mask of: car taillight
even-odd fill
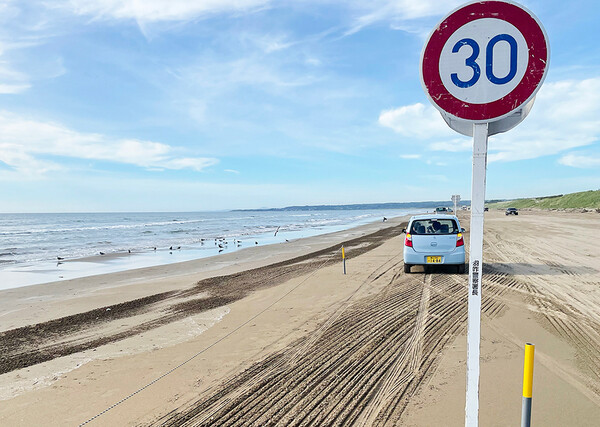
[[[406,234],[405,243],[404,241],[405,246],[409,247],[413,247],[412,240],[412,235],[408,233]]]
[[[463,238],[462,233],[458,233],[457,236],[456,247],[463,246],[464,246],[464,242]]]

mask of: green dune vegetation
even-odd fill
[[[600,190],[591,190],[587,191],[560,195],[542,197],[518,199],[494,203],[486,205],[490,208],[504,209],[508,207],[514,207],[518,209],[526,208],[549,209],[600,209]]]

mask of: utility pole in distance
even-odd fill
[[[451,199],[454,205],[454,212],[456,215],[457,211],[458,203],[461,201],[460,195],[452,195]]]

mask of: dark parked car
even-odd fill
[[[515,208],[507,208],[505,212],[505,215],[518,215],[518,210]]]

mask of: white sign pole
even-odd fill
[[[453,195],[451,199],[452,199],[454,206],[454,211],[456,215],[456,213],[458,208],[458,204],[460,201],[461,200],[460,195]]]
[[[473,156],[472,179],[471,210],[469,264],[468,326],[467,347],[467,378],[465,427],[478,427],[479,389],[480,325],[481,307],[481,281],[483,261],[482,259],[483,241],[484,211],[488,133],[488,123],[474,123],[473,128]]]
[[[535,96],[547,74],[549,59],[549,45],[547,36],[540,22],[532,13],[510,0],[476,0],[459,7],[442,19],[427,39],[421,57],[420,71],[422,84],[428,97],[450,127],[460,133],[474,138],[473,149],[468,307],[467,378],[465,423],[467,427],[478,427],[481,288],[485,187],[488,137],[514,128],[526,117],[532,107]]]

